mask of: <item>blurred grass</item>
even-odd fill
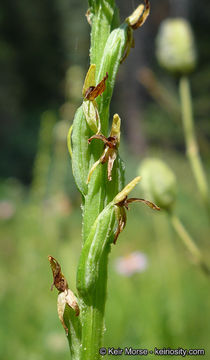
[[[104,346],[143,348],[152,349],[156,346],[160,348],[204,348],[207,354],[210,349],[209,341],[210,325],[210,305],[209,301],[210,291],[209,281],[193,263],[184,247],[173,231],[164,214],[157,214],[140,204],[134,204],[128,214],[128,224],[113,248],[110,256],[106,322]],[[81,246],[80,232],[81,226],[81,212],[79,206],[80,201],[75,188],[70,180],[70,193],[65,192],[65,184],[59,183],[58,188],[53,187],[41,201],[16,182],[8,180],[0,185],[1,198],[13,207],[13,213],[1,222],[0,265],[1,269],[0,284],[1,288],[0,297],[0,358],[8,360],[14,359],[19,360],[26,358],[30,360],[69,358],[68,347],[63,330],[56,313],[57,291],[49,292],[52,279],[47,258],[49,254],[55,256],[61,264],[70,286],[74,291],[77,264]],[[166,161],[175,172],[178,180],[179,188],[176,211],[204,253],[208,261],[210,259],[208,222],[195,187],[186,158],[173,152],[164,152],[154,149],[149,151]],[[143,252],[148,257],[148,268],[143,272],[126,278],[115,271],[115,260],[120,256],[124,256],[136,250]],[[136,164],[141,160],[130,157],[128,153],[125,160],[128,165],[126,172],[129,176],[127,182],[136,175]],[[58,171],[62,171],[57,151],[55,158],[60,166]],[[56,171],[53,171],[53,184],[56,184]],[[140,188],[135,190],[136,195],[142,196]],[[56,164],[51,164],[51,168],[56,168]],[[63,169],[67,166],[64,160]]]

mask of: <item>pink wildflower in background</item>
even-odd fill
[[[126,276],[130,276],[136,273],[144,272],[147,268],[148,264],[147,256],[144,254],[138,251],[135,252],[131,253],[123,257],[118,257],[120,258],[116,259],[115,266],[116,271],[120,274]]]

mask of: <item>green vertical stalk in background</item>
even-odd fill
[[[200,266],[203,271],[208,275],[210,274],[210,271],[208,267],[205,262],[203,255],[190,235],[178,217],[174,214],[170,212],[168,212],[169,218],[174,229],[177,234],[183,242],[186,247],[196,263]]]
[[[201,160],[195,132],[193,116],[192,102],[190,88],[189,80],[187,76],[182,76],[180,80],[180,94],[182,114],[182,119],[183,123],[186,146],[187,155],[189,159],[193,174],[203,201],[209,212],[209,202],[208,185],[207,181]]]
[[[53,128],[56,122],[56,115],[51,111],[47,111],[42,114],[41,118],[41,122],[39,135],[38,148],[33,170],[33,177],[31,189],[31,194],[34,199],[39,200],[43,200],[46,195],[48,187],[48,181],[50,164],[51,158],[50,156],[52,144],[52,138]]]

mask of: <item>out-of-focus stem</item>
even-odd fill
[[[173,93],[168,90],[159,80],[155,75],[153,71],[147,67],[143,67],[139,72],[138,75],[138,79],[141,84],[147,89],[149,93],[158,104],[165,110],[169,113],[173,115],[173,119],[178,121],[180,116],[180,109],[179,104]]]
[[[185,245],[188,250],[191,254],[198,265],[200,265],[203,271],[209,275],[210,275],[210,270],[205,263],[202,254],[192,238],[180,220],[177,216],[171,213],[169,213],[170,220],[173,227],[176,232]]]
[[[55,114],[51,111],[47,111],[42,114],[39,134],[38,149],[34,165],[33,172],[33,177],[31,189],[31,196],[41,201],[46,194],[48,183],[48,175],[50,164],[50,153],[52,142],[52,136],[53,128],[56,122],[56,118]]]
[[[201,196],[203,201],[209,211],[209,205],[208,186],[207,181],[201,160],[195,132],[193,117],[192,101],[191,96],[189,80],[186,76],[182,76],[180,80],[180,87],[179,85],[181,103],[182,117],[185,138],[187,155],[189,159],[193,173]]]

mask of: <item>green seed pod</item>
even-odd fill
[[[191,72],[195,68],[196,64],[197,57],[194,40],[193,33],[190,24],[187,20],[180,18],[173,19],[168,19],[162,22],[156,40],[156,54],[159,64],[166,69],[171,72],[185,74]]]
[[[176,199],[176,188],[177,188],[175,175],[169,167],[162,161],[158,159],[153,158],[147,159],[143,161],[139,169],[138,173],[141,174],[142,178],[140,185],[143,189],[146,197],[150,200],[156,203],[160,208],[165,210],[170,211]]]
[[[89,295],[96,285],[98,277],[99,277],[100,265],[105,259],[108,255],[110,247],[110,245],[113,241],[113,229],[115,221],[115,217],[114,206],[113,202],[110,202],[99,215],[93,225],[89,234],[88,238],[85,243],[83,247],[79,262],[77,276],[77,289],[80,295],[84,297]]]
[[[82,107],[83,105],[83,111],[85,115],[86,120],[90,128],[94,133],[98,133],[100,130],[100,120],[97,108],[94,103],[95,102],[89,101],[83,101]]]

